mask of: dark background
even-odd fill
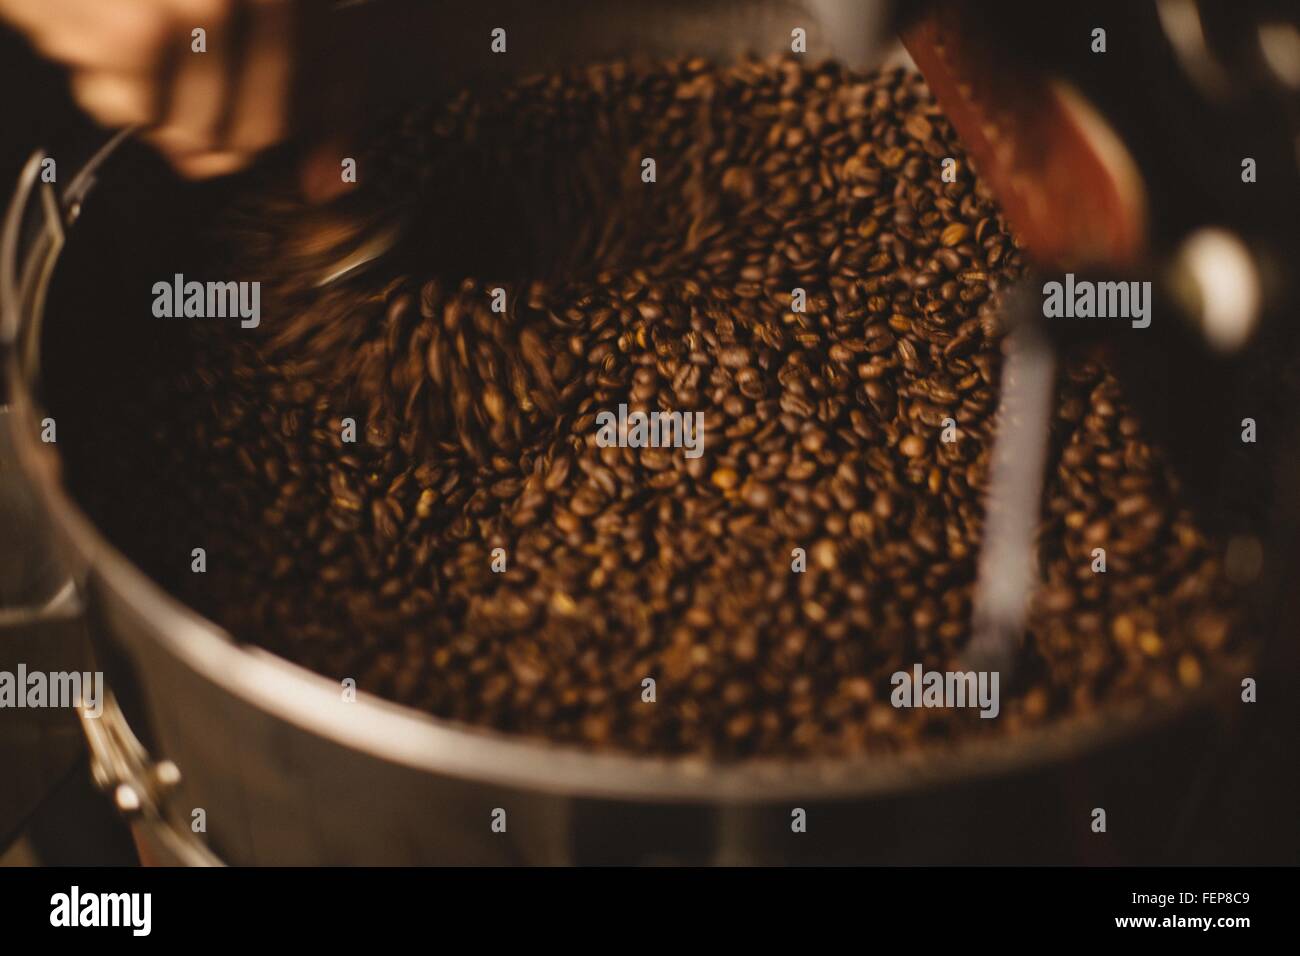
[[[38,58],[23,39],[0,24],[0,181],[4,182],[3,203],[7,207],[11,187],[22,164],[31,152],[51,138],[59,129],[66,129],[75,113],[69,98],[63,71]]]

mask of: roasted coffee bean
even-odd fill
[[[998,292],[1020,276],[1020,251],[1000,213],[975,182],[952,128],[916,75],[899,70],[867,75],[793,59],[716,68],[700,62],[598,65],[413,112],[373,149],[351,230],[393,214],[418,224],[390,263],[322,295],[311,280],[349,233],[270,183],[229,214],[227,257],[210,271],[263,281],[263,324],[248,332],[216,323],[173,323],[190,348],[182,364],[142,355],[127,406],[85,410],[85,427],[60,423],[73,483],[97,522],[157,580],[235,635],[328,675],[444,718],[595,747],[737,757],[901,751],[942,736],[1013,731],[1076,711],[1204,682],[1237,641],[1221,570],[1108,370],[1082,357],[1065,362],[1040,529],[1041,586],[1013,681],[1003,682],[1002,719],[889,706],[893,672],[960,668],[968,637],[1001,363]],[[596,416],[619,408],[704,414],[701,447],[601,447]],[[657,158],[657,182],[641,182],[639,157]],[[208,573],[189,573],[195,546],[208,550]],[[943,182],[941,159],[958,158],[956,182]],[[1094,549],[1106,549],[1107,573],[1093,573]],[[644,679],[657,681],[656,703],[641,699]]]

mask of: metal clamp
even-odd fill
[[[116,133],[83,165],[62,192],[40,178],[48,154],[36,150],[24,167],[0,234],[0,355],[12,347],[20,369],[33,369],[37,335],[30,334],[42,312],[47,284],[66,240],[67,231],[79,217],[83,203],[96,182],[99,170],[131,132],[130,128]],[[78,708],[79,726],[90,749],[92,778],[129,820],[144,857],[161,862],[188,865],[220,865],[203,844],[166,822],[165,799],[180,784],[181,774],[173,762],[153,760],[129,727],[114,697],[108,694],[100,717],[90,717]],[[14,654],[38,648],[52,660],[80,660],[90,652],[76,642],[84,641],[84,600],[79,580],[57,555],[41,553],[41,572],[13,602],[0,603],[0,634]],[[47,751],[29,767],[20,759],[18,770],[28,772],[36,782],[21,790],[26,798],[36,797],[55,775],[52,771],[37,779],[37,769],[62,771],[80,753],[75,721],[56,742],[67,749],[63,762],[53,760]],[[31,523],[34,543],[45,539],[37,505],[20,484],[0,485],[0,515]],[[0,397],[0,477],[10,455],[11,430],[20,427]],[[31,807],[27,798],[18,807],[0,807],[0,832]],[[48,733],[41,746],[53,747]]]
[[[131,730],[113,694],[106,691],[102,714],[98,717],[91,717],[78,710],[91,755],[90,767],[93,780],[128,821],[146,862],[168,865],[195,866],[222,866],[223,862],[195,837],[169,820],[167,813],[167,799],[180,785],[182,778],[179,768],[170,760],[155,760]]]

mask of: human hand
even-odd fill
[[[294,44],[294,5],[287,0],[0,0],[0,16],[21,30],[41,53],[69,68],[72,90],[80,105],[101,124],[111,127],[142,126],[141,136],[154,144],[182,175],[195,178],[215,176],[241,169],[261,150],[279,141],[288,133]]]

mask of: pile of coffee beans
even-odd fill
[[[190,359],[142,377],[139,399],[94,429],[96,473],[83,497],[128,553],[184,600],[245,640],[369,691],[456,721],[585,745],[727,758],[896,751],[975,732],[1004,733],[1122,700],[1152,700],[1201,683],[1233,638],[1221,567],[1105,366],[1089,355],[1072,357],[1062,375],[1040,539],[1041,588],[997,720],[967,710],[897,709],[889,701],[894,671],[963,669],[1001,367],[998,294],[1022,273],[1021,251],[918,75],[901,70],[867,74],[788,59],[717,67],[701,61],[603,65],[526,81],[484,100],[467,95],[409,117],[362,165],[358,195],[404,226],[404,242],[383,265],[342,287],[316,290],[311,264],[326,261],[337,235],[284,195],[260,197],[238,217],[241,277],[265,283],[260,328],[193,322]],[[597,415],[627,409],[703,414],[703,449],[600,446]],[[191,570],[194,547],[206,549],[206,571]],[[1106,573],[1093,571],[1096,547],[1107,549]]]

